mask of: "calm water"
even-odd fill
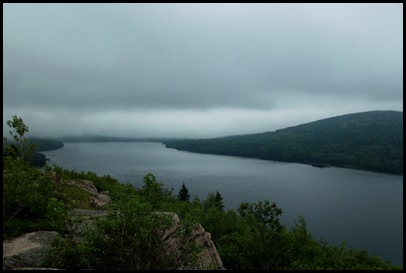
[[[359,249],[364,248],[371,254],[377,254],[398,264],[403,264],[403,176],[390,175],[332,167],[320,169],[308,165],[224,156],[198,154],[168,149],[160,143],[129,142],[124,143],[66,143],[63,149],[43,152],[51,161],[67,169],[73,169],[77,171],[91,171],[101,175],[110,175],[122,182],[129,182],[138,187],[143,186],[143,177],[149,172],[153,173],[168,189],[174,188],[174,194],[178,193],[182,183],[186,185],[191,196],[198,196],[201,200],[205,199],[210,191],[219,191],[222,195],[225,206],[236,210],[241,202],[255,202],[263,200],[274,202],[283,210],[282,222],[290,227],[299,215],[304,215],[310,232],[317,238],[325,238],[329,243],[337,245],[346,240],[347,246]]]

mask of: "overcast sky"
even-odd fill
[[[202,138],[270,131],[343,114],[374,110],[392,110],[403,111],[403,4],[162,4],[3,4],[3,135],[7,135],[6,121],[14,115],[20,116],[29,127],[31,136],[56,136],[89,134],[136,137],[181,137]]]

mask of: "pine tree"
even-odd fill
[[[225,209],[224,208],[223,199],[221,195],[217,190],[216,193],[215,198],[216,206],[221,210]]]
[[[188,190],[183,182],[181,189],[180,187],[179,193],[177,197],[177,199],[181,201],[185,201],[189,202],[190,196],[188,192]]]

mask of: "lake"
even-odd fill
[[[161,143],[135,142],[85,142],[81,143],[65,143],[65,148],[43,152],[51,161],[64,168],[79,171],[91,171],[101,175],[110,175],[123,183],[127,181],[137,187],[142,187],[144,176],[150,172],[169,189],[174,189],[173,194],[177,194],[182,184],[185,183],[191,197],[197,196],[202,200],[206,198],[209,192],[220,191],[226,209],[237,209],[241,202],[253,202],[268,200],[277,204],[283,211],[281,222],[290,227],[300,215],[304,215],[310,233],[316,238],[323,238],[331,244],[338,245],[343,241],[347,241],[347,246],[359,249],[367,249],[370,254],[376,254],[397,264],[403,264],[403,176],[392,175],[334,167],[324,168],[317,168],[309,165],[216,155],[199,154],[168,149]]]

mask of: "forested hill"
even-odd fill
[[[38,151],[45,151],[59,149],[63,147],[64,147],[64,143],[62,141],[54,139],[44,138],[31,137],[30,139],[29,137],[29,141],[35,144],[37,152]]]
[[[200,153],[249,157],[270,160],[302,163],[317,166],[334,166],[403,175],[403,112],[395,111],[370,111],[333,117],[275,131],[255,134],[206,139],[174,141],[165,142],[167,148],[171,148]]]

